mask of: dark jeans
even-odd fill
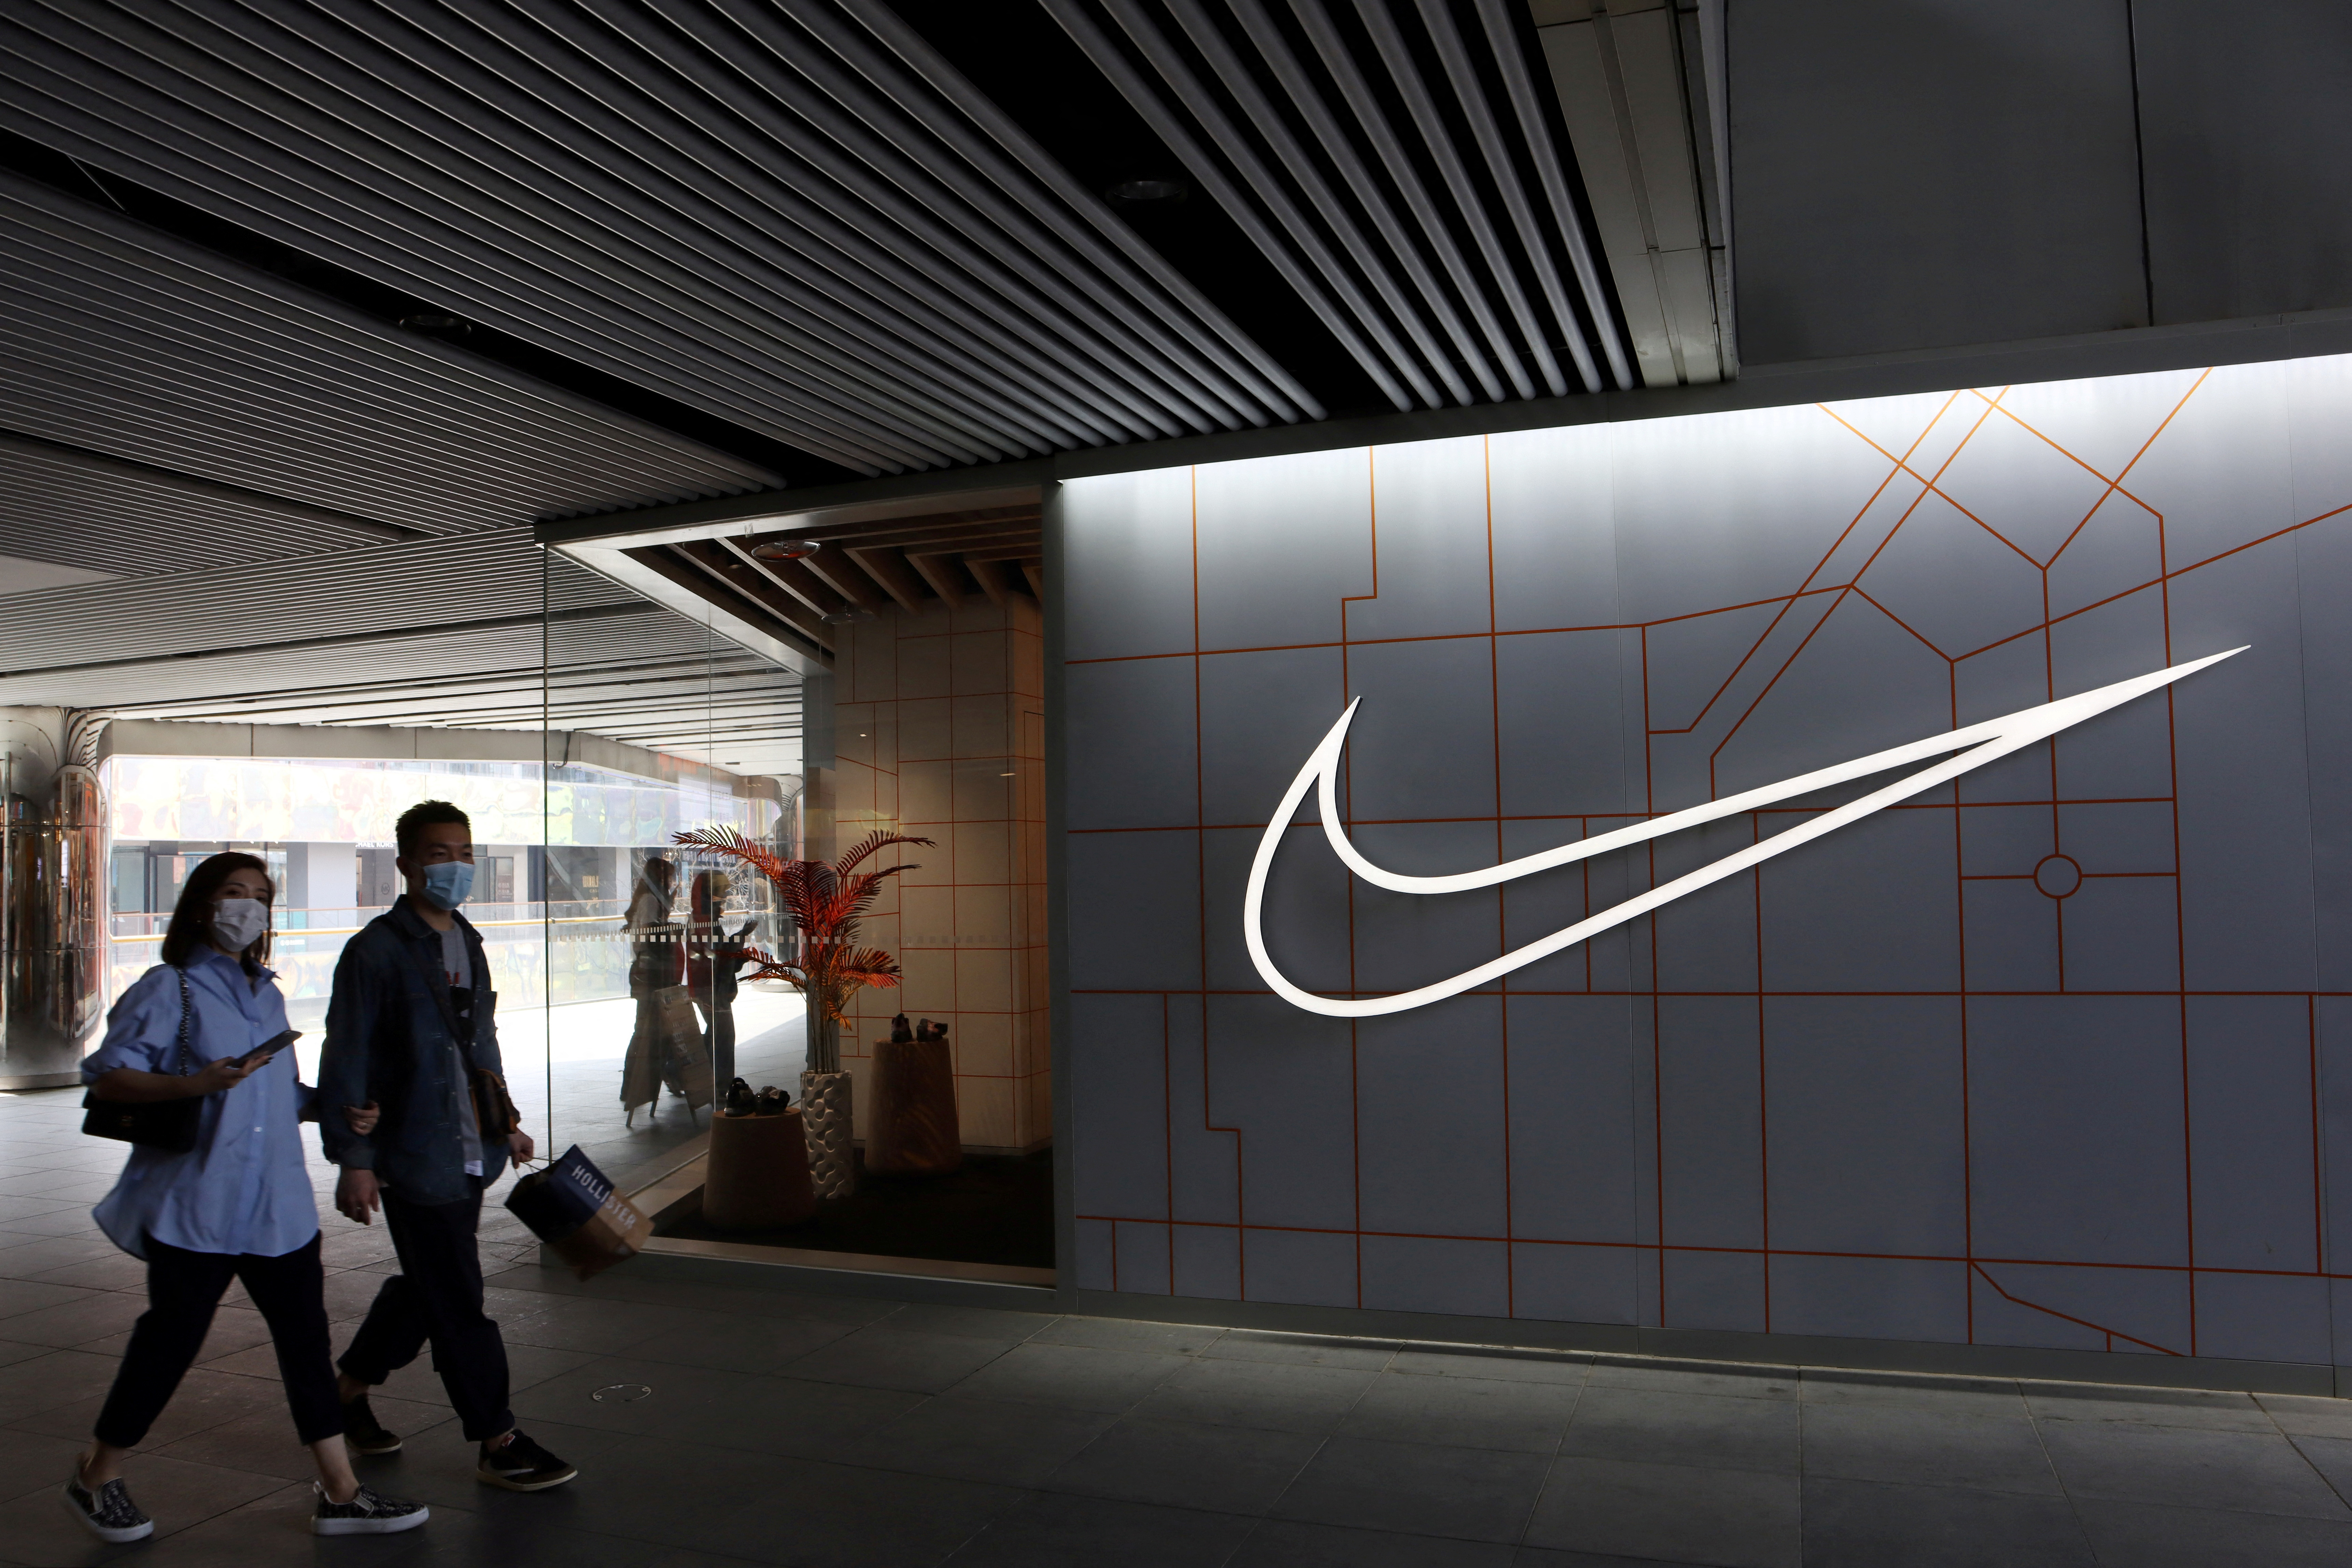
[[[125,1449],[138,1445],[168,1403],[204,1342],[218,1303],[232,1278],[239,1279],[270,1331],[282,1380],[301,1443],[310,1446],[345,1430],[334,1381],[319,1236],[303,1247],[278,1258],[191,1251],[147,1238],[149,1310],[140,1317],[93,1432],[99,1441]]]
[[[386,1190],[382,1195],[383,1210],[403,1272],[385,1280],[352,1342],[338,1363],[343,1372],[365,1384],[379,1384],[414,1360],[429,1341],[435,1366],[467,1437],[479,1442],[501,1436],[516,1424],[508,1405],[509,1370],[499,1326],[483,1312],[484,1288],[476,1237],[481,1204],[481,1181],[472,1177],[473,1195],[455,1204],[429,1205],[408,1203]]]

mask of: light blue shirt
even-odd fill
[[[316,1091],[298,1081],[295,1056],[289,1047],[240,1084],[203,1099],[196,1147],[184,1154],[135,1145],[112,1191],[96,1206],[93,1215],[109,1238],[131,1256],[144,1258],[146,1237],[195,1252],[280,1256],[304,1247],[320,1229],[300,1131],[300,1116]],[[236,961],[208,948],[187,963],[191,1056],[197,1066],[226,1057],[242,1056],[288,1028],[284,999],[269,970],[254,983]],[[133,982],[110,1011],[105,1041],[81,1065],[85,1084],[118,1067],[167,1074],[180,1071],[181,990],[170,966],[158,964]]]

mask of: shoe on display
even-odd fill
[[[406,1531],[427,1522],[430,1510],[424,1504],[384,1497],[362,1483],[349,1502],[332,1503],[320,1484],[313,1482],[319,1501],[310,1523],[314,1535],[389,1534]]]
[[[915,1037],[908,1026],[907,1016],[901,1014],[893,1016],[891,1039],[893,1043],[910,1043]]]
[[[774,1086],[766,1086],[758,1096],[758,1113],[761,1115],[781,1115],[791,1106],[791,1098],[786,1091]]]
[[[553,1456],[517,1428],[499,1447],[482,1446],[477,1479],[485,1484],[520,1492],[533,1492],[563,1484],[577,1477],[576,1468]]]
[[[726,1092],[722,1106],[723,1112],[730,1116],[754,1115],[758,1110],[758,1099],[744,1079],[738,1077],[732,1079]]]
[[[346,1447],[354,1455],[379,1456],[397,1452],[403,1446],[403,1439],[382,1426],[373,1413],[368,1395],[364,1394],[342,1405]]]
[[[918,1026],[915,1037],[918,1041],[929,1043],[945,1043],[949,1027],[945,1023],[934,1024],[928,1019],[922,1019]]]
[[[122,1543],[148,1538],[153,1531],[153,1521],[131,1500],[124,1482],[120,1478],[102,1483],[93,1490],[81,1485],[79,1467],[62,1490],[66,1507],[97,1539],[109,1543]]]

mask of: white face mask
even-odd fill
[[[212,921],[212,934],[219,946],[231,952],[241,952],[262,936],[268,930],[269,918],[268,906],[259,900],[243,898],[229,898],[216,901]]]

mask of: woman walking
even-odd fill
[[[299,1122],[315,1118],[315,1090],[298,1081],[282,995],[265,960],[274,889],[263,860],[232,851],[209,857],[191,872],[162,942],[162,962],[131,985],[110,1013],[106,1038],[81,1068],[95,1100],[129,1104],[197,1100],[194,1148],[182,1152],[140,1142],[94,1217],[114,1244],[148,1263],[148,1300],[94,1429],[95,1443],[63,1489],[67,1508],[100,1540],[119,1543],[150,1536],[153,1523],[132,1501],[120,1473],[126,1455],[144,1437],[197,1355],[230,1279],[239,1279],[269,1328],[299,1438],[311,1449],[320,1474],[312,1530],[321,1535],[396,1532],[425,1522],[425,1507],[383,1497],[355,1479],[346,1448],[324,1305],[320,1227]],[[356,1131],[371,1131],[378,1114],[374,1105],[344,1111]]]

